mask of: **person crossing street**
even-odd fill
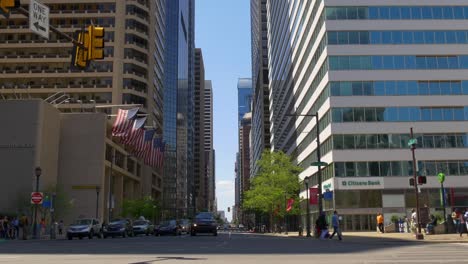
[[[337,211],[334,211],[334,213],[332,217],[332,223],[334,231],[330,237],[331,240],[333,238],[336,233],[340,242],[342,239],[342,233],[341,233],[339,217]]]

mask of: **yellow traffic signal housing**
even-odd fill
[[[89,50],[89,34],[90,33],[79,30],[75,32],[75,34],[76,38],[79,43],[83,43],[83,47],[80,46],[75,44],[73,48],[72,55],[72,65],[79,68],[85,68],[88,66],[89,62],[88,58]]]
[[[88,27],[88,37],[89,41],[88,50],[88,60],[96,60],[103,59],[104,57],[104,27],[97,27],[93,25],[89,26]]]
[[[0,9],[1,13],[5,15],[5,17],[8,17],[10,13],[10,9],[19,7],[20,5],[20,1],[18,0],[0,0]]]

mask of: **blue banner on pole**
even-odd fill
[[[323,193],[323,196],[324,200],[332,200],[333,198],[333,191],[327,191]]]
[[[42,207],[46,208],[50,208],[51,206],[51,201],[49,200],[44,200],[42,204]]]

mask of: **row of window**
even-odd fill
[[[375,44],[468,44],[468,36],[467,38],[468,31],[329,31],[327,34],[328,44],[334,45]]]
[[[418,56],[411,55],[407,56],[329,56],[329,64],[330,70],[401,70],[405,69],[409,70],[414,69],[422,70],[429,69],[468,69],[468,56],[464,55],[452,56]]]
[[[338,162],[334,163],[335,177],[366,177],[371,176],[375,177],[398,176],[413,176],[413,161],[370,161],[368,162]],[[447,175],[455,176],[468,174],[468,160],[455,161],[418,161],[419,174],[421,175],[434,176],[441,172]]]
[[[331,96],[395,96],[418,95],[468,95],[468,81],[351,81],[345,81],[343,82],[330,82],[330,88]]]
[[[338,134],[332,136],[333,144],[333,149],[389,149],[407,149],[409,140],[411,138],[409,134]],[[438,148],[468,148],[468,134],[456,134],[425,134],[424,135],[418,134],[414,135],[418,142],[417,148],[425,148],[429,149]],[[330,151],[328,149],[324,151]]]
[[[342,7],[326,7],[326,18],[329,20],[347,20],[368,19],[391,20],[416,20],[427,19],[431,20],[436,19],[438,20],[443,19],[468,19],[468,6],[390,6],[368,7],[344,6]]]
[[[398,122],[434,121],[464,121],[468,120],[468,107],[442,107],[438,108],[432,107],[360,107],[356,108],[332,108],[332,122]]]

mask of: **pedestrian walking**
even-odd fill
[[[468,233],[468,207],[467,209],[466,207],[464,216],[465,220],[465,223],[467,231]]]
[[[418,225],[417,213],[416,213],[415,209],[412,209],[411,214],[412,212],[411,217],[411,227],[414,233],[417,233]]]
[[[59,224],[58,225],[58,229],[59,235],[62,235],[63,233],[63,229],[64,225],[63,220],[60,220]]]
[[[12,222],[13,224],[14,231],[14,235],[15,239],[19,239],[19,219],[16,217],[15,217]]]
[[[342,239],[342,233],[340,228],[340,224],[339,217],[337,211],[334,211],[334,213],[332,217],[332,225],[334,230],[330,237],[328,238],[332,239],[333,238],[336,233],[340,242]]]
[[[458,209],[454,208],[452,213],[451,215],[454,225],[456,232],[459,232],[460,220],[460,214]]]
[[[7,216],[4,216],[2,223],[3,237],[4,239],[8,239],[9,237],[9,221]]]
[[[316,225],[317,223],[318,228],[320,231],[320,239],[323,239],[327,237],[328,233],[328,224],[326,220],[325,213],[322,213],[317,220]]]
[[[376,219],[377,221],[378,228],[380,232],[381,233],[385,233],[384,228],[384,218],[382,214],[380,213],[379,212]]]
[[[459,214],[459,233],[461,238],[463,233],[467,233],[467,237],[468,236],[468,232],[466,224],[466,219],[465,217],[466,211]]]
[[[20,227],[22,231],[22,238],[23,240],[27,240],[28,235],[29,231],[29,222],[27,217],[23,214],[20,219]]]

